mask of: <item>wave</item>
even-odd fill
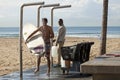
[[[90,33],[86,33],[74,32],[67,32],[67,34],[101,34],[99,33],[94,33],[90,32],[92,33],[88,32]]]
[[[85,34],[83,35],[66,35],[66,37],[77,37],[90,38],[96,38],[101,39],[101,35],[89,35]],[[120,35],[109,35],[108,33],[107,38],[120,38]]]
[[[6,38],[13,37],[19,37],[19,34],[0,34],[0,37],[8,37]]]
[[[98,35],[101,34],[97,32],[97,33],[88,32],[90,33],[85,32],[85,33],[80,32],[82,33],[78,32],[68,32],[65,34],[70,35],[71,34],[72,35],[76,35],[74,34],[78,35],[81,34],[79,35],[84,34],[93,34]],[[57,32],[54,33],[57,34]]]
[[[66,27],[67,29],[66,28],[67,31],[66,36],[73,37],[92,37],[101,38],[101,28],[99,27]],[[5,27],[1,28],[0,29],[0,37],[19,37],[19,28],[18,27],[16,28],[12,27],[8,28],[3,28]],[[120,38],[120,27],[108,27],[107,35],[108,39],[109,37],[112,38]],[[58,27],[55,27],[54,30],[55,35],[57,35],[57,33]]]
[[[101,34],[100,33],[77,33],[77,32],[76,33],[73,33],[71,32],[66,34],[67,37],[94,37],[94,38],[101,38]],[[0,37],[19,37],[19,34],[18,33],[9,33],[9,34],[4,34],[2,33],[2,34],[0,34]],[[120,38],[120,35],[119,34],[109,34],[107,35],[108,38]],[[56,34],[56,33],[55,34]],[[56,36],[57,36],[57,35]]]

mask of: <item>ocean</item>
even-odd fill
[[[100,38],[101,36],[101,27],[98,26],[94,27],[78,27],[72,26],[74,27],[66,27],[67,32],[66,35],[66,36],[71,37],[89,37]],[[10,38],[9,37],[11,38],[14,37],[19,37],[19,27],[0,27],[0,37]],[[107,33],[107,37],[110,38],[120,38],[120,27],[110,26],[109,28],[108,26]],[[57,35],[57,33],[58,27],[54,27],[54,30],[53,28],[55,35]]]

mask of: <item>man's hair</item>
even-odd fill
[[[47,18],[42,18],[43,21],[48,22]]]
[[[63,23],[63,19],[58,19],[60,20],[58,21]]]

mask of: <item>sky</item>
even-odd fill
[[[64,24],[68,26],[101,26],[102,24],[102,22],[103,0],[0,0],[0,27],[19,27],[20,19],[20,6],[25,3],[40,2],[44,1],[46,3],[44,4],[49,4],[60,3],[60,5],[72,5],[72,7],[71,8],[57,9],[54,10],[54,26],[58,26],[58,19],[61,18],[64,20]],[[120,0],[109,0],[109,4],[108,21],[108,26],[120,26]],[[37,24],[37,10],[38,6],[26,7],[24,9],[24,15],[23,13],[24,20],[24,24],[29,23],[31,23],[35,25]],[[44,17],[48,18],[48,25],[50,25],[51,21],[50,22],[51,12],[51,8],[43,8],[39,11],[41,11],[40,15],[42,19]]]

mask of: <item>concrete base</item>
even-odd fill
[[[114,55],[113,53],[108,55],[103,55],[94,59],[94,60],[89,61],[82,64],[81,65],[81,69],[82,73],[86,73],[93,74],[93,80],[120,80],[120,59],[119,55],[120,57],[120,52],[114,52]]]
[[[80,74],[80,72],[77,72],[71,71],[71,68],[69,74],[67,75],[63,75],[62,72],[61,68],[52,68],[51,66],[51,71],[50,75],[46,75],[47,67],[47,65],[42,65],[44,66],[40,66],[40,72],[39,72],[35,74],[34,71],[35,68],[28,69],[23,71],[23,78],[18,77],[21,75],[19,75],[20,73],[19,72],[15,72],[7,75],[1,76],[0,75],[0,80],[92,80],[92,77],[90,76],[85,76]]]
[[[93,76],[93,80],[120,80],[120,74],[94,74]]]

